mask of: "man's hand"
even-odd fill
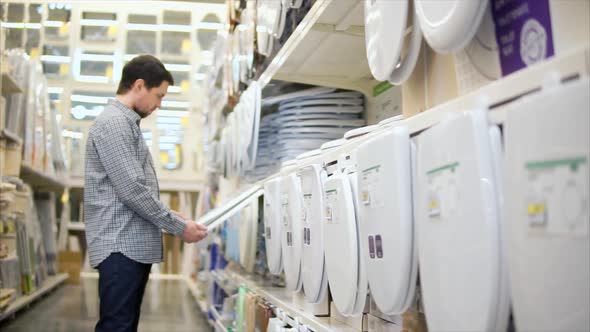
[[[182,240],[188,243],[192,243],[197,242],[207,237],[207,227],[190,220],[186,220],[186,226],[184,231],[182,235]]]

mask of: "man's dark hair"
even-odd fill
[[[116,94],[124,94],[129,91],[133,83],[138,79],[143,79],[147,88],[149,89],[160,86],[163,81],[167,81],[170,85],[174,85],[174,81],[172,76],[162,63],[156,57],[149,55],[141,55],[134,58],[124,66],[121,79]]]

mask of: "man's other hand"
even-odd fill
[[[187,220],[185,229],[181,239],[187,243],[192,243],[197,242],[201,240],[207,236],[207,227],[197,223],[195,221]]]

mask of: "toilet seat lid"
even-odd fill
[[[438,53],[449,53],[464,48],[473,37],[477,31],[486,8],[489,1],[451,0],[440,1],[434,0],[415,0],[416,13],[418,17],[422,31],[429,45]]]
[[[348,316],[352,315],[358,307],[358,300],[363,294],[356,294],[363,291],[359,286],[361,263],[359,259],[359,253],[360,249],[358,241],[357,227],[352,186],[347,175],[338,171],[326,180],[324,187],[325,202],[326,206],[325,213],[324,235],[325,255],[325,261],[331,293],[336,307],[341,314]],[[366,298],[366,284],[364,294]]]
[[[302,207],[301,187],[300,180],[294,172],[282,178],[281,187],[282,236],[281,243],[284,260],[284,268],[285,272],[286,288],[291,291],[298,291],[301,287],[301,259],[303,243],[303,231],[301,215]]]
[[[422,289],[428,325],[432,330],[478,331],[499,329],[499,324],[507,324],[509,302],[507,289],[501,287],[504,275],[501,241],[501,214],[498,201],[495,163],[491,148],[492,144],[488,131],[487,114],[483,109],[461,114],[443,121],[419,135],[418,161],[417,227]]]
[[[308,302],[313,303],[322,302],[327,282],[324,261],[324,234],[323,230],[324,222],[323,215],[325,207],[322,189],[325,181],[327,177],[320,165],[313,164],[300,169],[298,173],[301,179],[301,195],[303,198],[302,221],[304,230],[303,237],[302,275],[305,292],[305,296]]]
[[[277,275],[281,273],[283,269],[282,263],[281,240],[281,224],[280,201],[280,178],[276,178],[269,181],[264,184],[264,228],[267,261],[269,269],[272,274]]]
[[[359,221],[363,244],[367,249],[364,257],[367,263],[367,273],[373,299],[381,312],[391,315],[403,313],[407,308],[407,298],[414,295],[409,293],[416,281],[412,270],[415,266],[413,206],[412,201],[412,175],[409,130],[405,127],[400,126],[379,135],[360,145],[357,152],[359,183]]]

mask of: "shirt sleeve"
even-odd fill
[[[93,143],[99,158],[116,193],[123,203],[140,216],[164,230],[179,237],[183,233],[186,226],[185,222],[177,216],[156,197],[150,191],[146,183],[145,175],[137,154],[137,140],[133,136],[133,129],[126,120],[118,119],[113,119],[96,129],[93,136]]]

